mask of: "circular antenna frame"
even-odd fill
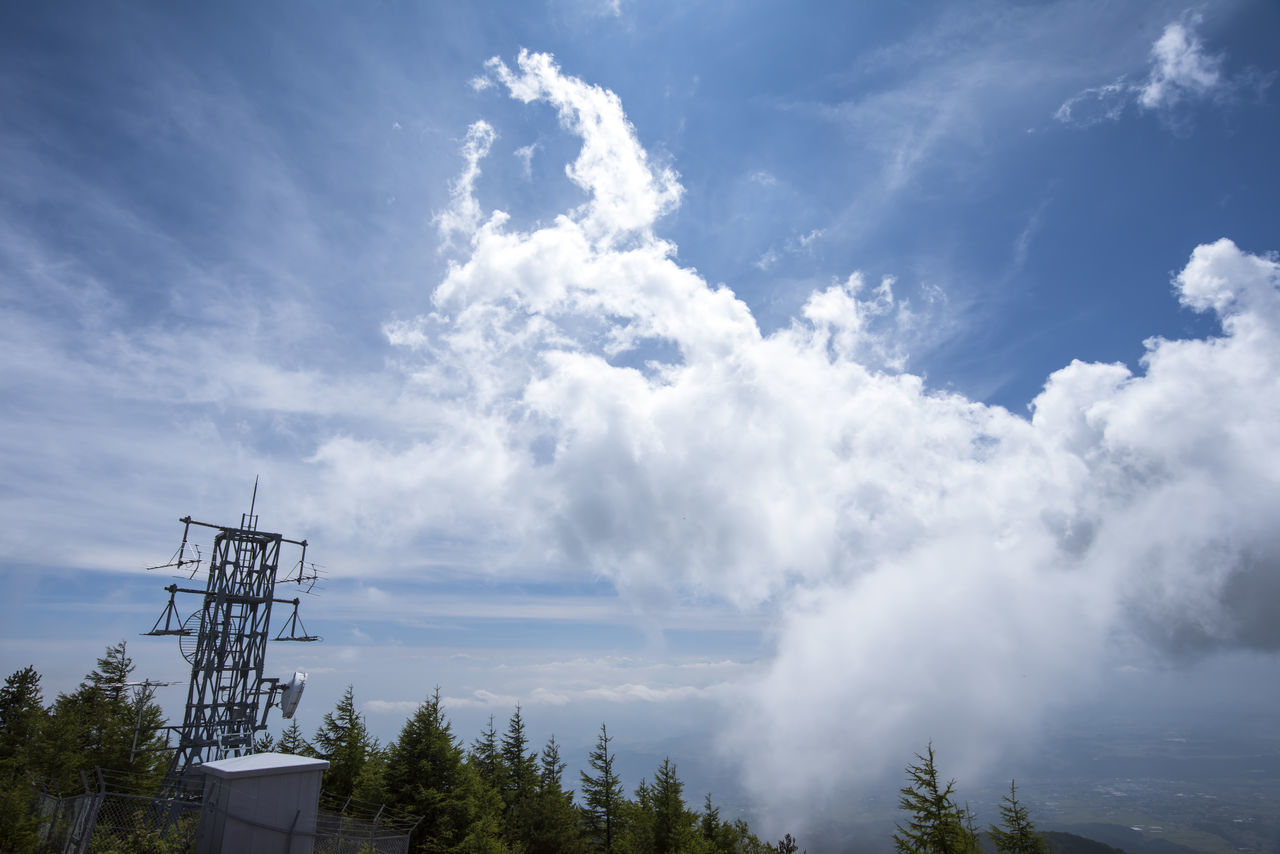
[[[182,632],[178,637],[179,650],[185,660],[189,663],[194,663],[195,656],[199,641],[199,633],[201,622],[201,612],[197,611],[188,616],[182,625]]]

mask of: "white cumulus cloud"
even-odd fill
[[[523,53],[514,70],[494,59],[489,75],[515,99],[550,105],[583,146],[567,171],[586,196],[584,203],[529,231],[515,230],[501,213],[460,217],[470,248],[439,283],[424,314],[386,328],[411,377],[404,395],[423,399],[423,423],[398,443],[345,436],[328,441],[313,458],[321,483],[313,508],[339,530],[347,520],[393,519],[408,533],[472,538],[501,556],[496,567],[557,567],[607,577],[637,607],[658,615],[682,598],[710,601],[768,616],[775,645],[763,666],[714,685],[595,684],[597,698],[722,699],[729,713],[725,747],[750,759],[743,771],[760,797],[800,807],[900,764],[931,737],[946,743],[958,769],[974,768],[1027,737],[1060,706],[1084,696],[1113,666],[1107,650],[1116,637],[1136,638],[1162,655],[1199,654],[1227,647],[1279,650],[1280,548],[1271,513],[1280,498],[1280,455],[1273,438],[1280,415],[1280,264],[1222,240],[1197,248],[1173,284],[1183,305],[1219,317],[1222,333],[1204,340],[1149,340],[1140,369],[1075,361],[1049,376],[1029,418],[931,388],[904,368],[899,343],[910,322],[887,279],[872,287],[858,274],[813,294],[793,322],[765,336],[742,300],[681,265],[655,226],[681,199],[675,173],[646,155],[614,94],[562,74],[549,55]],[[477,691],[454,705],[508,706],[517,698]],[[460,188],[478,168],[480,147],[467,143]],[[548,685],[547,704],[579,694]]]

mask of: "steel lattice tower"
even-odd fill
[[[286,690],[280,679],[263,676],[267,640],[316,641],[320,638],[307,634],[298,616],[299,599],[274,598],[282,543],[302,548],[296,575],[291,572],[281,582],[315,582],[315,573],[307,574],[305,559],[307,542],[257,530],[257,520],[251,508],[238,527],[214,525],[183,517],[184,533],[175,561],[164,566],[193,566],[192,579],[199,570],[198,548],[187,543],[192,525],[217,529],[207,569],[205,590],[168,586],[169,604],[149,635],[177,635],[184,656],[192,664],[183,724],[178,728],[178,746],[170,766],[168,787],[179,787],[191,768],[203,762],[252,753],[256,734],[267,728],[266,713]],[[179,616],[175,601],[177,592],[202,596],[201,606],[184,621]],[[291,614],[278,634],[272,639],[269,627],[273,604],[292,606]],[[187,558],[189,548],[197,557]]]

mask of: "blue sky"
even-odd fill
[[[663,752],[767,802],[783,819],[896,768],[927,739],[955,743],[957,772],[1006,767],[1059,722],[1176,685],[1223,684],[1223,673],[1274,673],[1279,548],[1267,510],[1280,495],[1276,226],[1280,11],[1270,2],[866,4],[655,4],[557,1],[522,4],[29,5],[0,12],[0,379],[1,543],[0,666],[38,665],[50,695],[75,684],[105,645],[146,630],[163,608],[167,575],[143,572],[176,548],[179,516],[235,522],[258,475],[263,525],[308,540],[329,578],[302,615],[325,644],[272,650],[272,667],[312,672],[300,719],[310,730],[349,682],[384,740],[437,683],[462,736],[521,701],[537,736],[553,732],[581,753],[602,718],[637,755]],[[182,678],[181,658],[163,641],[134,638],[129,647],[152,678]],[[838,752],[821,735],[837,726],[854,733]],[[1239,686],[1238,708],[1274,700]]]

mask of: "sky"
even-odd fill
[[[186,679],[171,640],[140,637],[163,611],[172,555],[185,517],[237,524],[257,479],[260,526],[302,540],[324,577],[300,611],[319,644],[272,646],[267,669],[311,674],[298,721],[310,732],[350,683],[373,732],[385,742],[435,686],[464,741],[520,704],[535,741],[554,733],[580,765],[605,720],[634,783],[668,752],[696,785],[729,786],[766,825],[793,827],[894,775],[931,738],[952,774],[1005,773],[1034,757],[1051,733],[1127,710],[1164,721],[1186,711],[1223,724],[1275,707],[1279,627],[1280,236],[1277,232],[1280,8],[1264,0],[1229,2],[703,3],[549,0],[534,3],[20,4],[0,10],[0,604],[0,670],[37,665],[48,699],[75,686],[108,644],[127,639],[141,676]],[[180,718],[179,688],[160,698]]]

